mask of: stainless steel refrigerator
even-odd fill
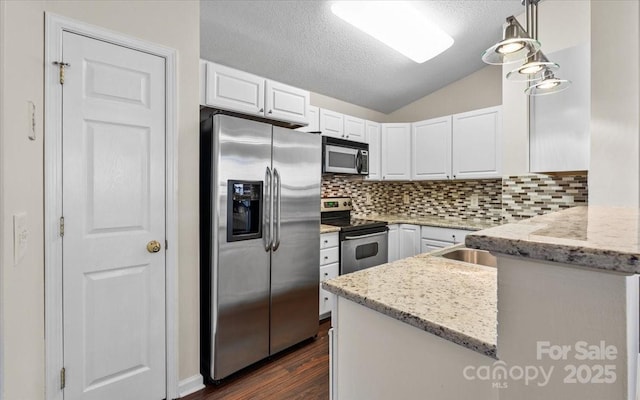
[[[319,249],[321,156],[321,135],[291,130],[266,123],[219,114],[205,108],[201,112],[200,158],[201,271],[201,371],[210,380],[217,381],[245,367],[315,335],[318,331]]]

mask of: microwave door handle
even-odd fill
[[[266,166],[265,181],[264,187],[265,187],[263,210],[263,227],[265,246],[265,251],[268,252],[270,251],[272,246],[271,237],[271,220],[272,198],[272,173],[270,167]]]
[[[273,234],[274,238],[272,244],[272,249],[274,252],[278,250],[280,243],[281,217],[281,177],[279,171],[275,168],[273,169],[274,185],[274,197],[276,203],[274,207],[274,232]]]
[[[362,161],[362,154],[361,150],[358,150],[356,156],[356,169],[357,173],[361,173],[363,164]]]

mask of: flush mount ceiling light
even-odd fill
[[[538,38],[537,6],[540,0],[520,0],[525,7],[527,30],[523,28],[514,16],[509,16],[506,20],[508,24],[504,29],[503,40],[492,46],[483,53],[482,58],[487,64],[501,65],[526,59],[525,63],[507,74],[506,79],[513,81],[526,81],[531,82],[525,93],[532,96],[555,93],[564,90],[570,85],[571,81],[555,78],[553,71],[559,68],[558,64],[549,61],[540,49]]]
[[[454,39],[428,19],[408,2],[402,1],[340,1],[332,4],[331,9],[335,15],[361,30],[417,63],[422,63],[434,57],[448,49],[454,43]]]

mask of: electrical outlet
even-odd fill
[[[28,233],[26,220],[27,214],[25,213],[20,213],[13,216],[14,228],[14,265],[16,265],[23,259],[26,254],[28,241]]]
[[[365,197],[365,204],[368,205],[372,205],[372,197],[370,193],[367,193]]]
[[[410,198],[409,194],[405,193],[403,196],[403,203],[406,205],[410,204]]]
[[[473,207],[478,207],[479,205],[479,201],[478,194],[472,194],[470,197],[470,206]]]

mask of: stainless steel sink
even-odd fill
[[[458,248],[454,249],[439,255],[441,257],[453,260],[482,265],[492,267],[497,267],[497,262],[496,258],[487,251],[465,248]]]

